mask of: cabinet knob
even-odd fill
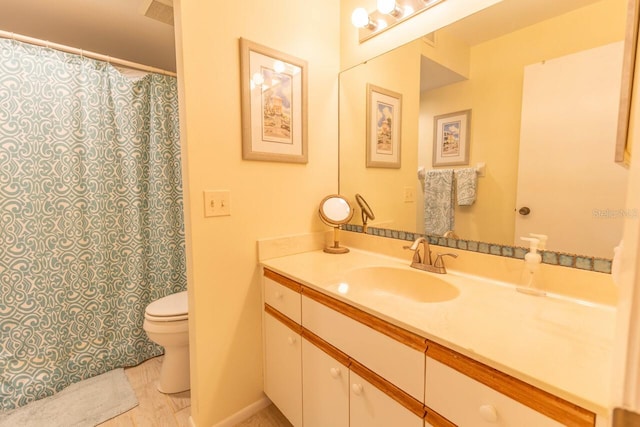
[[[485,405],[481,405],[479,409],[480,414],[483,419],[488,422],[493,423],[497,422],[498,418],[498,414],[496,408],[492,405],[487,404]]]
[[[363,391],[363,387],[362,384],[354,384],[356,383],[352,384],[352,390],[355,395],[361,395]]]
[[[283,297],[283,293],[279,291],[276,291],[274,295],[276,299],[282,299]]]
[[[339,368],[331,368],[330,370],[330,374],[332,378],[336,379],[340,377],[341,376],[341,372]]]
[[[292,345],[296,343],[296,337],[290,336],[289,336],[287,340],[290,345]]]

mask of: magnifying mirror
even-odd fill
[[[321,201],[319,209],[319,214],[322,221],[326,224],[334,228],[333,246],[324,248],[324,252],[336,254],[347,253],[350,249],[339,246],[339,227],[344,224],[348,223],[352,217],[354,212],[353,209],[347,200],[343,197],[339,195],[329,195]]]
[[[364,198],[360,194],[356,194],[355,197],[357,202],[361,209],[361,214],[363,226],[363,233],[367,233],[367,224],[369,219],[374,220],[375,216],[372,210]]]

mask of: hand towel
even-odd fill
[[[477,181],[477,173],[475,168],[466,168],[464,169],[459,169],[455,171],[457,199],[458,206],[470,206],[476,201]]]
[[[424,193],[425,215],[425,234],[441,235],[450,230],[454,230],[454,198],[453,191],[454,173],[452,169],[428,170],[425,177]]]

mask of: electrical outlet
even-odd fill
[[[415,188],[411,187],[404,187],[404,202],[407,203],[415,202]]]
[[[204,191],[204,197],[205,217],[226,216],[231,216],[230,205],[230,191],[226,190],[221,190],[219,191]]]

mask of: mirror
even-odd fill
[[[361,216],[362,222],[363,232],[366,233],[368,225],[368,220],[375,220],[375,216],[371,208],[366,201],[360,194],[355,194],[355,198],[361,210]]]
[[[533,232],[549,235],[547,250],[609,259],[622,234],[623,219],[638,212],[625,212],[627,170],[614,163],[614,156],[626,21],[627,0],[505,0],[482,11],[340,73],[339,128],[340,145],[339,192],[350,197],[363,192],[376,209],[376,220],[368,223],[370,227],[424,233],[424,181],[418,178],[418,169],[473,168],[480,164],[486,165],[477,179],[476,200],[471,206],[455,206],[455,226],[450,233],[466,240],[502,245],[523,246],[519,238]],[[402,94],[400,169],[366,167],[366,89],[368,83]],[[472,110],[473,119],[469,126],[469,160],[467,165],[433,166],[434,117],[465,110]]]
[[[345,247],[341,247],[339,243],[339,228],[340,226],[349,222],[353,216],[354,210],[346,199],[339,195],[329,195],[322,200],[319,207],[319,214],[321,219],[325,224],[334,227],[334,231],[333,246],[327,247],[323,251],[334,254],[348,253],[349,249]]]

